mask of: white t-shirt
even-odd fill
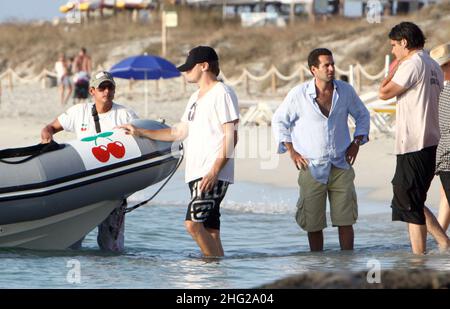
[[[408,59],[401,63],[392,80],[396,84],[409,90],[397,97],[396,116],[396,131],[395,154],[402,154],[419,151],[427,147],[438,145],[440,136],[438,116],[438,107],[439,95],[443,87],[443,74],[439,66],[429,55],[422,51],[418,51]]]
[[[71,107],[64,113],[58,116],[58,120],[65,131],[76,133],[78,140],[88,136],[96,135],[95,121],[92,115],[92,111],[93,103],[81,103]],[[100,126],[102,132],[113,129],[116,126],[128,123],[135,119],[139,119],[134,111],[119,104],[113,103],[111,110],[105,113],[98,113]]]
[[[239,119],[238,99],[232,88],[218,81],[202,98],[198,99],[199,91],[198,89],[190,98],[183,115],[180,121],[188,123],[188,136],[185,143],[186,153],[186,159],[185,182],[189,182],[203,177],[210,171],[219,155],[220,150],[222,146],[224,134],[222,125],[226,123]],[[218,175],[218,180],[227,181],[225,182],[234,183],[234,158],[229,158],[227,162]]]

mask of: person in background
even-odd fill
[[[87,52],[86,48],[82,47],[79,52],[77,56],[75,58],[73,64],[73,72],[76,73],[83,72],[90,76],[92,71],[92,61],[91,57],[87,54]]]
[[[433,214],[425,204],[427,193],[435,173],[436,151],[440,136],[439,129],[438,106],[439,95],[443,86],[443,74],[438,64],[423,50],[425,43],[425,36],[418,26],[410,22],[402,22],[391,29],[389,36],[392,52],[397,61],[396,65],[382,82],[379,91],[379,98],[385,100],[397,97],[396,114],[396,128],[395,151],[397,158],[396,170],[392,181],[393,189],[393,199],[391,203],[393,221],[406,221],[413,254],[424,254],[426,250],[426,243],[427,231],[433,236],[442,250],[446,250],[450,246],[450,241]]]
[[[60,53],[58,60],[55,63],[54,69],[56,73],[57,79],[57,83],[59,87],[60,93],[60,104],[65,105],[70,97],[72,93],[73,88],[70,75],[71,70],[70,69],[70,63],[66,58],[64,53]],[[66,92],[67,89],[67,94]]]
[[[450,207],[448,201],[450,198],[450,42],[438,46],[431,50],[430,55],[440,66],[444,74],[444,87],[439,96],[439,117],[440,139],[437,150],[436,159],[436,174],[439,175],[441,182],[441,199],[438,216],[438,222],[446,233],[450,222]]]

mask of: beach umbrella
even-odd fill
[[[167,60],[157,56],[144,54],[144,55],[129,57],[112,66],[110,72],[114,77],[126,79],[140,80],[144,80],[145,86],[145,115],[148,116],[148,104],[147,100],[148,92],[147,80],[157,80],[162,78],[165,79],[178,77],[182,74],[177,70],[176,66]]]
[[[147,0],[117,0],[116,5],[117,8],[124,9],[146,9],[150,7],[151,5],[151,1]]]

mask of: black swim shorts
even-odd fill
[[[392,220],[422,225],[425,224],[424,208],[428,190],[434,177],[436,157],[436,152],[437,146],[428,147],[416,152],[397,155],[397,162],[395,174],[392,182],[394,195],[391,206],[392,210]]]
[[[208,228],[220,230],[220,205],[226,193],[229,183],[219,180],[209,192],[199,192],[201,178],[193,181],[189,182],[189,186],[191,193],[191,200],[188,206],[185,220],[203,223],[206,228]]]

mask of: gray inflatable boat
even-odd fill
[[[115,207],[121,206],[122,200],[135,192],[157,183],[170,175],[176,167],[180,157],[180,144],[155,141],[127,136],[119,129],[84,138],[80,141],[73,141],[63,144],[52,143],[44,145],[0,151],[0,247],[16,247],[43,250],[54,250],[65,249],[85,235],[105,219]],[[133,123],[139,127],[151,129],[168,127],[158,122],[149,120],[138,120]]]

